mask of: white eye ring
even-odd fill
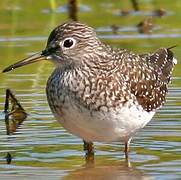
[[[69,49],[74,47],[76,43],[76,40],[75,39],[70,37],[71,38],[65,38],[62,42],[61,44],[62,48]]]

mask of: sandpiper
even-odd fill
[[[125,143],[125,155],[128,156],[129,145],[131,138],[151,120],[157,109],[161,107],[165,101],[166,95],[168,91],[167,87],[170,81],[172,71],[174,66],[177,62],[172,53],[171,48],[161,48],[152,53],[138,55],[126,49],[121,49],[113,50],[109,45],[105,45],[96,35],[94,29],[84,24],[77,22],[70,22],[57,26],[51,33],[48,39],[46,49],[8,67],[2,72],[6,72],[21,66],[42,60],[49,60],[55,63],[55,68],[48,80],[46,90],[47,97],[50,108],[56,118],[67,131],[83,139],[87,148],[88,152],[92,152],[93,148],[92,143],[96,141],[106,142],[121,141]]]

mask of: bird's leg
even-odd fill
[[[125,158],[128,159],[129,151],[129,145],[127,141],[125,143],[125,147],[124,151],[125,155]]]
[[[86,142],[84,139],[83,143],[84,141],[84,150],[86,154],[85,153],[86,161],[94,161],[94,147],[92,142]]]
[[[125,141],[125,149],[124,150],[125,154],[125,158],[128,159],[129,157],[129,146],[131,139],[132,138],[128,139],[128,141]]]

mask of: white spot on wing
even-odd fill
[[[173,58],[173,63],[176,64],[177,64],[177,59],[175,58]]]

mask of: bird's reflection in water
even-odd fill
[[[131,162],[130,164],[129,160],[121,161],[110,161],[112,160],[106,161],[107,160],[103,161],[101,159],[101,162],[87,161],[85,165],[81,168],[71,172],[63,179],[68,180],[79,180],[77,179],[84,180],[118,180],[122,179],[127,180],[145,180],[152,179],[152,178],[146,175],[145,175],[139,170],[131,166]]]

